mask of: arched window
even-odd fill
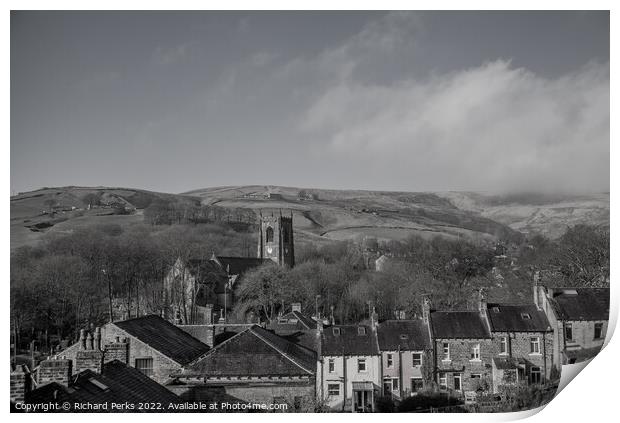
[[[272,228],[271,227],[267,227],[266,232],[266,243],[273,242],[274,234],[274,232]]]
[[[284,227],[283,230],[283,242],[285,243],[289,243],[289,232],[287,227]]]

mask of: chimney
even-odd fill
[[[31,375],[27,365],[11,365],[10,382],[10,401],[16,403],[23,403],[26,395],[31,391]]]
[[[371,329],[375,331],[378,323],[378,314],[375,307],[373,307],[371,315]]]
[[[539,270],[534,271],[533,282],[533,286],[534,304],[537,306],[538,310],[542,310],[541,292],[540,283],[541,279]]]
[[[302,310],[301,307],[301,303],[292,303],[291,305],[293,313],[294,312],[300,312],[300,314]]]
[[[99,350],[103,349],[102,348],[101,341],[101,329],[100,327],[96,327],[95,331],[94,340],[94,349]]]
[[[128,364],[129,357],[129,344],[126,338],[124,338],[121,340],[119,336],[116,336],[114,341],[106,343],[103,348],[104,350],[104,355],[103,364],[114,360],[118,360],[124,363],[124,364]]]
[[[48,359],[41,362],[38,369],[37,379],[38,387],[53,382],[55,382],[65,386],[68,386],[70,382],[72,373],[72,361],[68,359]]]
[[[485,318],[486,317],[487,309],[487,302],[484,293],[485,292],[481,289],[479,292],[479,302],[478,306],[479,312],[481,317]]]
[[[80,346],[85,346],[77,351],[75,361],[75,372],[78,373],[88,369],[101,374],[104,353],[99,349],[94,349],[93,338],[92,334],[89,333],[84,342],[82,342]],[[83,330],[80,335],[83,340]]]
[[[425,324],[429,324],[430,314],[430,302],[429,298],[425,296],[423,300],[422,311],[422,315],[423,321]]]
[[[212,304],[206,304],[205,307],[205,323],[209,325],[214,323],[213,315],[213,311],[214,305]]]
[[[86,349],[86,340],[85,331],[86,330],[82,329],[80,331],[80,336],[79,341],[80,345],[80,349]]]

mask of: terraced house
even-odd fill
[[[425,370],[432,366],[432,351],[428,326],[421,318],[413,320],[389,320],[381,322],[377,328],[378,345],[381,352],[383,388],[383,394],[392,396],[393,400],[399,400],[415,394],[429,384],[429,372]]]
[[[381,374],[380,355],[376,334],[376,320],[372,319],[371,325],[335,325],[320,330],[319,355],[317,382],[317,394],[320,401],[333,410],[360,412],[372,412],[375,408],[375,400],[381,393],[382,378]]]

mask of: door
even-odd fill
[[[461,391],[462,389],[461,381],[462,379],[462,375],[460,374],[454,374],[454,390],[457,391]]]

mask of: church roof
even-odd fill
[[[269,263],[273,263],[273,261],[269,259],[256,258],[250,257],[238,257],[216,256],[217,260],[221,265],[223,270],[228,272],[228,274],[233,275],[241,275],[249,270],[260,266]]]

